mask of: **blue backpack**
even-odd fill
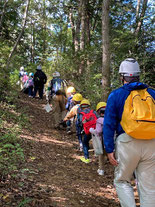
[[[51,88],[52,92],[56,93],[59,89],[60,90],[64,89],[64,84],[62,79],[58,78],[55,78],[51,80]]]

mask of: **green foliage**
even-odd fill
[[[21,145],[21,141],[19,138],[20,132],[22,128],[26,125],[28,126],[28,119],[26,115],[19,112],[18,113],[15,105],[10,105],[2,103],[0,109],[0,158],[0,176],[4,176],[11,173],[12,174],[17,169],[20,164],[20,163],[24,161],[24,151]]]
[[[90,0],[86,7],[85,11],[89,17],[90,43],[85,45],[84,51],[79,48],[78,52],[74,50],[72,28],[70,20],[70,15],[72,12],[72,19],[76,29],[76,24],[80,17],[79,12],[79,6],[78,1],[72,0],[57,1],[55,0],[38,1],[31,0],[26,27],[23,35],[17,47],[16,52],[11,61],[10,66],[7,71],[5,69],[8,58],[20,31],[22,26],[22,20],[24,9],[24,2],[20,0],[9,1],[5,9],[5,13],[2,25],[2,33],[0,37],[0,87],[1,95],[0,100],[4,100],[9,91],[13,91],[17,87],[19,67],[24,66],[26,72],[35,72],[36,64],[41,64],[50,81],[53,71],[59,71],[68,82],[72,81],[77,86],[78,90],[91,100],[95,104],[97,99],[101,99],[102,89],[100,84],[102,71],[102,0],[94,1]],[[152,79],[154,61],[153,55],[154,51],[153,44],[154,25],[153,14],[153,6],[151,2],[148,4],[141,30],[138,38],[135,34],[136,22],[136,7],[137,1],[124,0],[118,1],[111,0],[110,9],[110,46],[111,60],[110,64],[111,74],[110,73],[111,90],[120,86],[119,79],[118,70],[120,62],[128,57],[133,57],[137,59],[141,67],[142,73],[141,77],[144,82],[152,86],[154,85],[153,78]],[[81,77],[79,72],[79,68],[82,61],[84,62],[84,71]],[[0,14],[3,10],[4,0],[0,1]],[[96,98],[94,91],[97,91]]]
[[[0,137],[0,167],[1,175],[5,175],[12,172],[17,169],[17,167],[22,160],[24,160],[24,155],[23,150],[18,142],[17,135],[18,137],[18,135],[14,133],[9,132],[7,133],[6,133]]]
[[[27,198],[29,197],[25,198],[19,203],[17,207],[26,207],[28,203],[30,203],[32,200],[32,198]]]

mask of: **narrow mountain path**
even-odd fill
[[[113,168],[108,161],[105,165],[105,175],[100,177],[97,173],[98,165],[98,158],[95,157],[92,148],[90,152],[91,163],[87,164],[81,162],[79,158],[84,154],[77,150],[78,144],[76,134],[67,135],[65,130],[56,130],[53,128],[52,117],[52,112],[48,113],[45,111],[44,107],[46,103],[45,100],[33,99],[24,94],[20,94],[20,106],[28,114],[30,121],[29,127],[24,129],[21,135],[21,137],[26,155],[27,164],[21,167],[21,173],[16,175],[16,180],[10,190],[10,192],[14,195],[11,202],[11,207],[15,206],[18,207],[26,206],[27,207],[31,206],[38,207],[105,207],[118,207],[119,204],[113,184]]]

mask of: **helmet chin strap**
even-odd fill
[[[120,78],[121,78],[121,82],[123,86],[125,83],[124,84],[125,78],[124,80],[124,75],[122,74]]]
[[[124,74],[122,74],[121,81],[122,79],[122,83],[123,85],[127,83],[139,82],[139,76],[127,77],[129,76],[124,76]]]

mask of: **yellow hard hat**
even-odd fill
[[[90,107],[90,101],[87,99],[83,99],[80,104],[81,105],[89,105]]]
[[[74,94],[72,100],[75,101],[79,102],[80,100],[81,102],[83,98],[81,94],[80,93],[76,93],[75,96]]]
[[[67,88],[67,93],[75,93],[76,91],[74,87],[71,86]]]
[[[101,108],[105,108],[106,107],[106,103],[104,102],[99,102],[96,107],[96,111],[97,111]]]

